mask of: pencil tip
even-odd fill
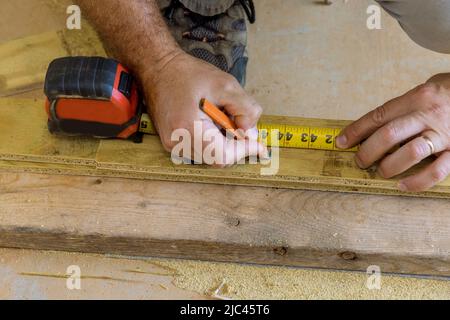
[[[205,99],[206,98],[203,98],[200,100],[199,107],[202,111],[204,109]]]

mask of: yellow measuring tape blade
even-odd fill
[[[147,113],[143,113],[141,117],[139,131],[145,134],[156,135],[157,133],[157,132],[150,117]]]
[[[343,150],[336,147],[336,138],[343,129],[335,128],[311,127],[277,124],[259,123],[257,127],[259,131],[259,138],[260,142],[267,146],[277,146],[285,148],[294,148],[309,149],[324,150],[345,151],[356,152],[359,147]],[[278,139],[278,143],[274,143],[273,138]]]
[[[357,152],[358,146],[347,150],[338,149],[335,142],[336,138],[340,133],[342,129],[336,128],[311,127],[290,125],[279,124],[259,123],[257,127],[259,131],[259,141],[268,147],[277,146],[284,148],[293,148],[308,149],[325,150],[344,151]],[[139,131],[146,134],[155,135],[157,134],[156,130],[149,115],[144,113],[141,118],[140,127]],[[272,141],[273,137],[279,142]]]

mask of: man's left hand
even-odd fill
[[[390,101],[367,114],[343,130],[342,134],[337,139],[337,146],[344,149],[352,147],[362,142],[359,150],[356,155],[356,161],[359,167],[366,170],[379,160],[378,171],[383,178],[391,178],[404,172],[416,164],[432,155],[437,156],[432,164],[416,174],[402,179],[399,183],[399,189],[403,191],[414,192],[424,191],[445,180],[450,173],[450,73],[435,76],[426,83],[419,86],[404,95]],[[403,145],[391,154],[387,154],[397,145]]]

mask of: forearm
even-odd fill
[[[250,139],[245,139],[235,144],[233,139],[227,139],[207,115],[200,110],[199,105],[200,98],[206,98],[224,108],[227,113],[234,117],[237,126],[245,131],[249,129],[254,130],[262,109],[252,97],[248,96],[235,78],[214,66],[183,51],[172,37],[154,0],[76,0],[81,5],[83,13],[90,19],[116,58],[124,64],[139,78],[142,85],[142,92],[146,99],[148,109],[165,149],[170,152],[178,142],[172,140],[176,129],[185,129],[190,133],[191,144],[198,143],[192,139],[199,136],[195,130],[196,124],[201,124],[203,132],[214,133],[214,140],[221,150],[213,148],[218,156],[225,155],[215,163],[219,166],[230,165],[250,156],[259,156],[267,158],[267,148],[257,143],[250,143]],[[197,149],[197,155],[190,159],[203,158],[203,152]],[[202,141],[202,150],[214,142]],[[176,156],[192,157],[190,155],[180,154]]]
[[[85,14],[104,40],[115,57],[128,67],[136,75],[142,78],[149,80],[174,56],[180,52],[180,49],[170,33],[160,13],[160,11],[154,0],[77,0],[82,9],[83,14]]]

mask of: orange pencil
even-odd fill
[[[218,125],[224,129],[232,133],[236,138],[241,140],[246,138],[239,132],[235,123],[222,111],[216,106],[214,104],[203,98],[200,102],[200,109],[208,115],[212,119],[214,123]]]

